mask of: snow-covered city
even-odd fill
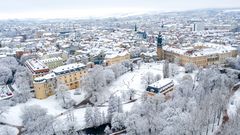
[[[187,0],[181,1],[171,0],[167,1],[121,0],[114,1],[106,0],[100,2],[96,0],[83,1],[69,0],[38,0],[34,1],[28,0],[10,0],[1,2],[0,7],[0,135],[240,135],[240,2],[236,0],[229,1],[225,0],[199,1]]]

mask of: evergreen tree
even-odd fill
[[[120,97],[117,97],[113,95],[111,95],[109,99],[108,114],[107,115],[109,123],[110,122],[114,113],[118,112],[119,113],[123,112],[122,104],[121,99]]]

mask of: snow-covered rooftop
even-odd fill
[[[81,63],[72,63],[74,64],[70,64],[58,67],[53,70],[54,73],[59,74],[67,72],[70,72],[76,70],[81,70],[79,69],[84,68],[87,66]]]
[[[173,80],[168,78],[164,79],[163,79],[153,83],[149,85],[149,86],[157,88],[161,88],[173,82]]]
[[[11,91],[7,85],[0,85],[0,100],[6,99],[12,97],[13,95],[12,91]]]
[[[62,58],[60,57],[52,57],[54,58],[50,58],[41,60],[41,62],[45,63],[54,62],[62,60]]]
[[[46,80],[51,79],[56,77],[55,73],[51,73],[44,75],[45,76],[35,78],[34,81],[37,82],[41,82]]]
[[[128,52],[127,51],[121,52],[120,53],[115,51],[114,52],[106,53],[108,54],[104,57],[107,59],[116,58],[114,57],[120,56],[124,56],[128,54]]]
[[[157,56],[157,52],[156,51],[152,52],[148,52],[150,51],[143,53],[140,54],[151,57],[156,56]]]
[[[48,68],[44,63],[39,60],[35,59],[31,59],[26,61],[26,65],[32,69],[33,71],[40,70],[48,69]]]
[[[215,54],[218,54],[230,52],[236,50],[238,50],[237,49],[231,46],[225,45],[216,44],[212,43],[197,43],[191,46],[185,47],[178,47],[168,46],[168,45],[163,47],[164,50],[172,52],[183,55],[187,55],[192,57],[203,56]]]

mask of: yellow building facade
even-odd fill
[[[226,58],[232,57],[236,57],[237,55],[237,49],[229,46],[226,47],[222,45],[215,45],[217,44],[211,45],[207,44],[206,46],[200,46],[202,47],[196,46],[195,46],[189,49],[172,47],[170,46],[164,46],[163,50],[163,59],[167,60],[171,62],[176,62],[180,64],[180,65],[184,65],[188,63],[192,63],[197,65],[199,67],[205,67],[211,65],[215,65],[222,64],[225,62]]]
[[[130,60],[130,53],[128,52],[121,52],[123,53],[115,54],[107,55],[105,56],[105,60],[106,66],[110,66],[111,65],[120,63],[125,61]]]
[[[44,99],[54,94],[58,84],[59,83],[65,84],[69,89],[70,90],[75,89],[80,87],[80,79],[86,75],[87,74],[87,70],[85,65],[81,64],[73,63],[75,64],[71,64],[59,67],[53,70],[52,73],[50,73],[42,77],[35,78],[34,81],[33,86],[34,84],[35,95],[37,99]]]

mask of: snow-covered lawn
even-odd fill
[[[74,117],[76,121],[76,125],[77,129],[80,129],[78,130],[85,128],[85,119],[84,117],[86,108],[79,108],[81,109],[77,109],[73,110]],[[129,112],[134,104],[134,102],[128,104],[124,104],[123,107],[123,111],[125,112]],[[105,107],[98,107],[100,111],[100,112],[104,112],[105,115],[107,115],[107,111],[108,107],[106,106],[107,107],[103,106]],[[67,115],[66,114],[59,117],[57,118],[60,120],[65,120],[67,119]]]
[[[22,114],[22,108],[23,110],[25,106],[36,105],[38,105],[42,107],[42,108],[46,108],[48,110],[48,114],[56,115],[60,114],[60,113],[65,111],[59,104],[56,100],[54,96],[50,96],[49,98],[43,100],[35,99],[34,98],[30,100],[26,103],[22,104],[19,104],[10,108],[8,111],[8,113],[4,115],[5,117],[5,122],[10,124],[17,125],[22,125],[22,121],[20,117]]]
[[[121,95],[121,92],[126,91],[130,89],[136,90],[137,91],[141,93],[145,91],[145,88],[143,83],[142,82],[142,77],[148,72],[153,73],[153,75],[157,75],[158,74],[162,76],[162,63],[145,63],[140,66],[140,69],[135,68],[133,72],[130,72],[132,71],[126,73],[113,82],[109,88],[107,89],[111,92],[109,93],[113,93],[117,91],[119,91],[115,94],[119,96]]]
[[[53,96],[51,96],[46,99],[41,100],[33,98],[26,103],[22,104],[17,104],[16,106],[10,107],[7,113],[3,115],[5,116],[4,122],[15,125],[22,125],[22,121],[20,117],[22,115],[22,111],[20,110],[24,109],[25,106],[38,105],[48,110],[48,114],[50,114],[54,116],[58,115],[68,110],[64,109],[63,109],[55,98],[54,94]],[[74,91],[72,89],[70,92],[73,99],[78,103],[85,99],[84,98],[85,94],[83,93],[80,95],[74,95]]]

